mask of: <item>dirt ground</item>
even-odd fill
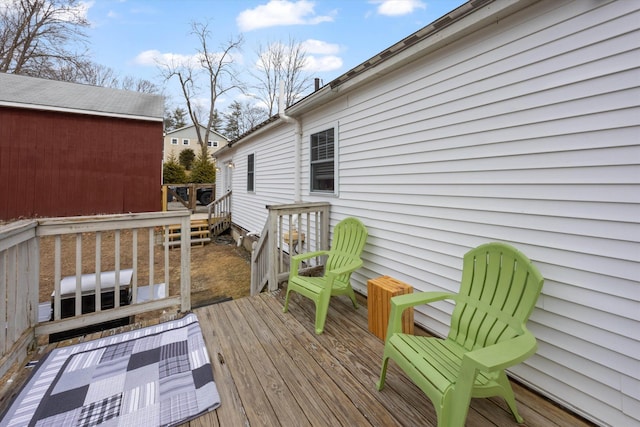
[[[191,246],[191,299],[193,308],[228,298],[236,299],[250,295],[250,253],[243,248],[237,246],[230,236],[224,235],[203,246]],[[153,277],[149,277],[149,233],[145,230],[141,230],[137,233],[138,287],[153,283],[164,283],[164,249],[162,244],[154,244],[153,264]],[[53,237],[42,237],[40,244],[41,261],[40,268],[40,302],[49,301],[54,287],[54,261],[55,245]],[[61,277],[76,275],[76,249],[77,243],[75,234],[61,237]],[[102,232],[100,239],[100,271],[115,270],[115,257],[116,237],[115,232]],[[95,273],[96,257],[96,237],[94,233],[82,234],[82,274]],[[120,269],[133,268],[133,236],[130,230],[120,232]],[[170,266],[169,284],[171,296],[178,293],[180,270],[180,248],[169,250]],[[160,237],[159,231],[153,231],[152,237],[156,243]]]

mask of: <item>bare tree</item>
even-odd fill
[[[272,43],[265,47],[260,45],[257,52],[258,57],[257,66],[258,71],[253,76],[260,82],[254,87],[258,93],[258,98],[263,101],[268,111],[269,116],[273,115],[277,110],[280,83],[284,82],[284,101],[285,107],[292,105],[305,91],[311,87],[312,82],[311,77],[304,72],[304,68],[306,61],[306,53],[301,44],[290,38],[288,45],[278,42]]]
[[[126,90],[134,91],[143,93],[156,94],[161,92],[159,86],[149,80],[137,78],[128,75],[120,80],[119,88]]]
[[[227,137],[233,139],[237,138],[241,135],[250,130],[265,120],[269,117],[265,109],[251,104],[252,103],[246,102],[242,103],[238,101],[234,101],[228,108],[228,112],[224,114],[225,122],[225,126],[224,130]]]
[[[68,73],[70,68],[76,68],[87,61],[87,50],[76,52],[73,47],[85,48],[86,36],[83,30],[90,25],[84,14],[82,3],[78,0],[6,0],[0,4],[0,71],[49,78],[55,78],[61,74]]]
[[[51,75],[47,77],[55,80],[71,82],[132,91],[156,94],[161,92],[160,87],[154,83],[148,80],[138,78],[128,75],[124,77],[120,77],[115,70],[104,65],[88,61],[73,65],[68,64],[58,69],[51,71]]]
[[[211,130],[217,125],[218,119],[215,108],[218,98],[226,93],[235,89],[243,90],[243,85],[238,79],[234,67],[234,51],[239,50],[243,41],[241,36],[236,39],[232,38],[222,45],[220,51],[214,52],[211,48],[209,42],[211,35],[207,23],[193,22],[191,33],[197,37],[199,44],[197,50],[196,60],[188,62],[178,61],[160,64],[161,72],[166,81],[174,77],[178,79],[189,115],[195,127],[203,157],[207,152],[207,144]],[[207,93],[208,109],[198,104],[196,99],[203,93]],[[205,87],[200,88],[200,82],[203,82]],[[201,126],[206,130],[202,135]]]

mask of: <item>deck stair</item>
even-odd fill
[[[210,235],[212,239],[220,235],[231,227],[232,218],[231,215],[231,193],[230,191],[207,206],[208,210],[208,216]]]
[[[230,228],[231,224],[231,213],[223,213],[211,218],[210,231],[210,236],[213,238],[220,235]]]
[[[190,233],[191,245],[198,245],[203,246],[211,241],[211,235],[209,229],[207,218],[192,217],[191,220]],[[168,226],[168,243],[169,247],[178,246],[181,240],[181,226],[177,224]]]

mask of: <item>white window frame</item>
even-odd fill
[[[190,144],[190,139],[186,138],[183,138],[182,141],[182,145],[185,146],[189,146]]]
[[[171,145],[178,145],[178,138],[171,138]]]
[[[247,156],[247,193],[255,193],[256,181],[255,176],[256,178],[256,157],[255,153],[249,153]],[[249,159],[252,158],[252,168],[248,167],[250,166]],[[249,187],[251,183],[251,188]]]
[[[334,196],[338,195],[339,182],[338,177],[338,139],[339,127],[337,122],[336,124],[311,132],[308,137],[309,157],[309,190],[310,194],[317,195]],[[314,189],[313,160],[312,145],[313,137],[333,129],[333,190],[326,190]]]

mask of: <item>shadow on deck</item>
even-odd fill
[[[391,361],[389,367],[385,389],[379,393],[375,387],[379,374],[383,342],[368,331],[366,301],[361,301],[359,310],[354,310],[347,298],[332,298],[325,331],[321,336],[314,333],[314,307],[311,301],[292,293],[289,313],[282,313],[284,292],[280,290],[195,309],[210,354],[215,378],[222,403],[221,407],[185,425],[196,426],[230,426],[253,425],[294,426],[315,425],[322,426],[345,425],[355,426],[436,425],[436,418],[432,403]],[[587,426],[592,425],[558,407],[538,395],[515,383],[514,388],[520,412],[528,426]],[[467,426],[518,426],[501,399],[473,399],[467,420]],[[11,386],[4,381],[1,389],[0,411],[6,406],[10,396],[17,392],[29,374],[17,371],[13,373]],[[41,348],[33,357],[38,359],[50,346]]]

